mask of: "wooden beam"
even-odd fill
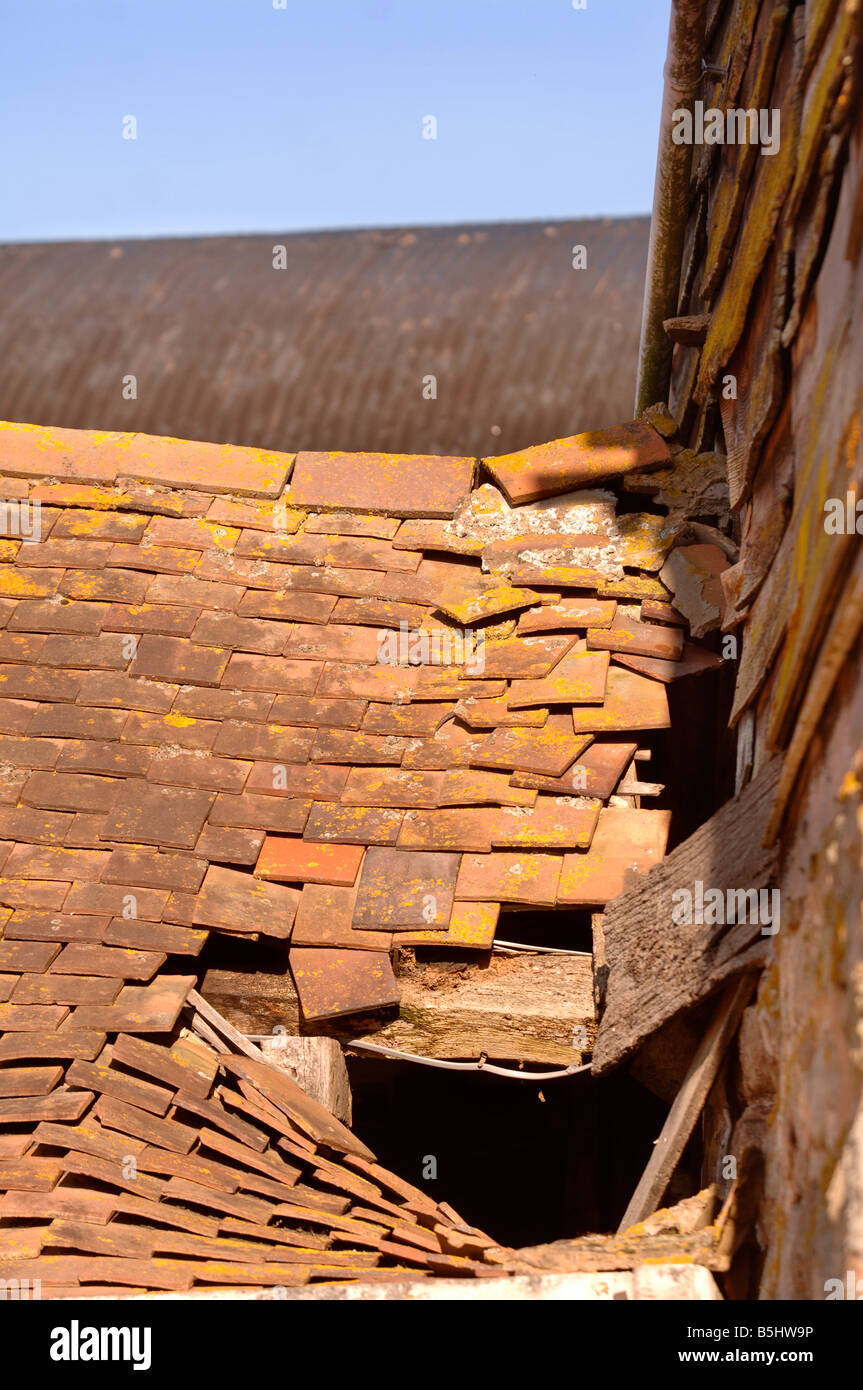
[[[593,1074],[601,1074],[624,1060],[671,1018],[714,994],[724,982],[751,967],[764,965],[772,949],[772,935],[762,933],[763,922],[680,922],[680,890],[690,891],[694,903],[700,882],[702,895],[712,888],[722,894],[727,905],[727,892],[759,890],[775,879],[778,849],[761,847],[781,771],[781,759],[774,759],[744,789],[621,896],[608,904],[601,920],[607,973],[604,1011],[600,1020],[592,1063]]]
[[[403,964],[399,982],[402,1000],[396,1012],[347,1016],[312,1025],[302,1024],[296,993],[288,968],[278,973],[208,970],[200,991],[242,1033],[253,1035],[286,1031],[288,1035],[319,1034],[346,1040],[362,1038],[418,1055],[448,1059],[473,1059],[484,1053],[491,1059],[514,1060],[558,1066],[577,1065],[592,1048],[595,1034],[592,963],[588,956],[521,953],[516,957],[493,955],[484,964],[444,962]]]
[[[341,1045],[336,1039],[318,1036],[302,1037],[277,1034],[258,1037],[252,1039],[269,1063],[285,1073],[308,1095],[314,1098],[346,1125],[350,1125],[352,1117],[352,1099],[349,1079]]]
[[[646,1219],[657,1209],[718,1073],[720,1064],[753,989],[754,976],[750,974],[726,987],[709,1029],[705,1034],[667,1117],[648,1163],[618,1228],[618,1235]]]

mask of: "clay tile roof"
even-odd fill
[[[669,466],[667,442],[646,422],[604,433],[602,477],[588,461],[592,491],[570,491],[585,440],[563,441],[522,461],[532,494],[538,468],[547,502],[512,506],[487,476],[520,477],[512,458],[503,462],[385,455],[292,455],[150,437],[0,425],[4,536],[0,537],[0,1100],[0,1277],[39,1277],[50,1290],[286,1284],[333,1278],[393,1278],[400,1271],[489,1273],[491,1240],[390,1173],[339,1122],[267,1062],[199,997],[196,960],[210,932],[282,941],[307,1022],[398,1003],[392,943],[490,948],[501,904],[601,906],[664,854],[669,813],[643,807],[633,761],[640,731],[668,726],[667,680],[700,667],[660,574],[676,536],[673,518],[615,510],[614,479],[634,466]],[[123,1176],[131,1153],[139,1175]]]

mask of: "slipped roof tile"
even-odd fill
[[[513,454],[483,459],[484,465],[512,503],[523,503],[588,485],[610,476],[617,476],[652,465],[658,465],[670,459],[670,449],[660,434],[646,422],[634,421],[611,429],[593,431],[529,448]]]
[[[305,1019],[328,1018],[369,1009],[389,1007],[398,1003],[400,995],[388,951],[377,952],[326,948],[293,947],[290,952],[291,969]]]
[[[458,853],[428,853],[399,848],[373,847],[367,850],[359,880],[352,924],[367,930],[413,928],[445,929],[449,923],[460,861]]]

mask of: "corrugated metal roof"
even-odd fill
[[[49,425],[135,431],[288,450],[334,449],[487,455],[613,423],[631,413],[648,230],[647,218],[544,223],[0,246],[0,293],[5,307],[0,332],[0,417]],[[587,246],[588,269],[572,269],[572,246]],[[123,400],[121,383],[129,373],[137,378],[137,400]],[[423,399],[423,377],[437,377],[437,400]],[[272,268],[275,245],[285,245],[287,269]]]

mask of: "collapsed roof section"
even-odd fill
[[[3,1276],[39,1277],[55,1290],[102,1285],[186,1289],[200,1284],[281,1284],[393,1271],[484,1273],[492,1241],[382,1169],[355,1138],[226,1027],[197,993],[196,959],[210,933],[283,940],[307,1021],[393,1004],[399,997],[389,953],[394,942],[490,948],[501,905],[601,905],[664,854],[669,813],[642,809],[633,760],[641,731],[668,726],[666,681],[719,660],[688,641],[663,579],[674,540],[687,539],[679,517],[616,511],[614,491],[582,484],[618,477],[653,491],[674,468],[678,449],[647,421],[485,464],[492,481],[477,485],[474,459],[360,455],[286,455],[138,436],[0,427],[6,535],[0,543],[0,753],[5,771],[0,821],[0,1120],[0,1251]],[[511,506],[523,484],[537,501]]]

